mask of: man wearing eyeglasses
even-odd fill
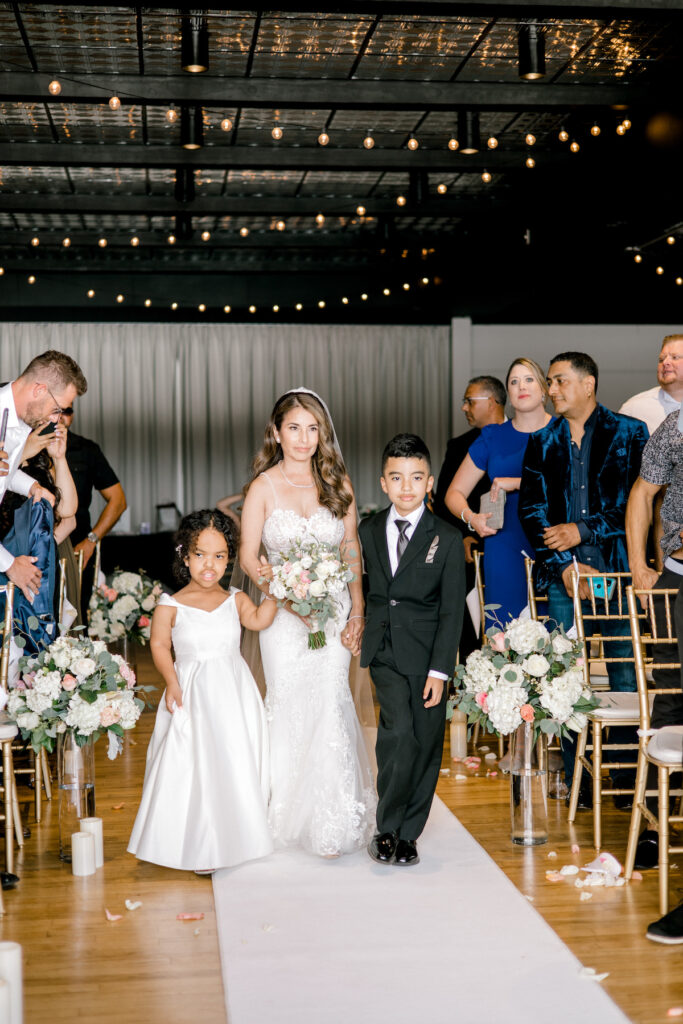
[[[0,503],[7,489],[31,498],[36,502],[44,499],[54,506],[54,496],[20,468],[22,455],[27,438],[32,429],[47,422],[58,423],[62,417],[63,409],[71,405],[76,396],[86,393],[87,382],[79,366],[71,357],[54,350],[48,350],[32,360],[18,378],[0,387],[0,423],[7,409],[6,431],[4,440],[0,446]],[[22,592],[31,603],[39,588],[42,575],[34,557],[27,554],[14,555],[0,544],[0,573],[4,573]]]

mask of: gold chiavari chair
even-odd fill
[[[637,590],[628,586],[627,597],[632,628],[639,707],[639,750],[636,786],[625,865],[625,878],[631,879],[642,818],[659,833],[659,898],[661,915],[668,913],[669,854],[683,854],[683,845],[670,845],[670,825],[683,823],[680,804],[677,815],[670,814],[669,800],[672,795],[682,796],[683,790],[670,790],[671,774],[683,771],[683,726],[667,726],[654,731],[650,728],[652,700],[656,694],[672,694],[672,689],[650,686],[648,677],[658,669],[681,669],[680,661],[655,662],[656,649],[673,648],[677,655],[677,639],[672,607],[679,590]],[[658,812],[655,816],[647,806],[646,796],[655,792],[647,790],[648,764],[656,765],[658,772]],[[642,597],[646,606],[644,615],[638,602]]]
[[[548,618],[547,607],[547,596],[536,594],[533,578],[533,569],[535,561],[527,555],[524,556],[527,596],[527,601],[531,619],[542,622],[546,622]],[[540,606],[546,605],[544,611]]]
[[[60,628],[63,621],[64,607],[66,595],[66,558],[59,558],[59,565],[58,598],[58,612],[57,621]]]
[[[18,818],[18,804],[13,767],[12,744],[18,733],[18,726],[9,722],[7,714],[4,710],[0,715],[0,745],[2,749],[2,764],[3,776],[1,790],[4,800],[4,811],[0,816],[0,820],[4,820],[5,842],[5,867],[7,875],[12,876],[14,872],[14,831],[19,845],[23,846],[23,837],[20,820]],[[7,694],[13,620],[14,584],[9,582],[0,589],[5,595],[5,610],[2,628],[2,642],[0,650],[0,688]]]
[[[481,621],[480,628],[480,637],[483,646],[489,642],[486,636],[485,587],[483,575],[483,553],[475,549],[473,553],[475,569],[475,582],[479,603]],[[498,736],[498,746],[499,758],[502,758],[504,754],[504,742],[503,737]],[[473,740],[476,746],[479,739],[479,723],[477,722],[474,727],[473,734]]]
[[[603,773],[612,770],[634,769],[635,761],[603,761],[603,751],[637,750],[637,743],[604,742],[605,731],[618,726],[637,728],[639,720],[638,695],[634,692],[611,691],[605,688],[606,677],[602,674],[607,664],[621,663],[634,665],[634,656],[622,657],[606,655],[606,644],[613,642],[629,642],[631,638],[629,625],[629,635],[615,634],[609,623],[623,622],[630,623],[625,590],[631,579],[630,573],[610,572],[600,576],[572,572],[574,615],[577,636],[583,646],[583,671],[585,685],[596,691],[601,706],[590,714],[586,726],[578,737],[574,773],[571,789],[568,820],[571,824],[575,820],[583,769],[591,776],[593,787],[594,848],[599,852],[602,844],[601,815],[602,796],[608,794],[612,796],[633,794],[636,788],[603,788]],[[603,580],[603,596],[597,596],[590,583],[589,611],[585,613],[579,590],[581,581],[590,580]],[[615,584],[612,596],[608,597],[609,584],[613,579]]]

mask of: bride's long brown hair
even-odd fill
[[[318,491],[318,498],[320,505],[330,510],[335,517],[342,519],[353,501],[353,496],[346,483],[346,470],[342,459],[334,444],[332,425],[323,407],[315,397],[305,392],[292,392],[282,396],[277,400],[266,428],[262,447],[253,459],[250,480],[245,489],[245,494],[253,481],[263,473],[283,460],[282,448],[275,439],[275,432],[279,430],[286,414],[299,406],[314,416],[318,424],[318,444],[311,461],[312,475]]]

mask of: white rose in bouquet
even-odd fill
[[[270,585],[270,594],[278,600],[284,600],[287,592],[284,584],[278,580],[273,580]]]
[[[70,666],[70,651],[66,648],[62,648],[55,651],[53,655],[53,660],[57,668],[64,670]]]
[[[72,671],[79,677],[83,679],[89,678],[95,671],[97,667],[95,662],[93,659],[86,657],[81,657],[74,660],[71,665]]]
[[[93,650],[96,656],[103,653],[107,650],[107,646],[105,642],[101,640],[92,640],[93,646]]]
[[[322,579],[318,579],[311,582],[309,588],[309,594],[313,597],[322,597],[326,592],[327,587],[325,581]]]
[[[307,569],[311,568],[313,564],[313,558],[309,555],[304,555],[300,560],[302,568]]]
[[[156,606],[157,602],[156,596],[152,592],[141,602],[141,606],[144,611],[153,611]]]
[[[27,712],[20,714],[16,717],[16,722],[19,727],[24,729],[31,730],[37,728],[40,723],[40,718],[38,713],[32,712]]]
[[[335,578],[331,578],[326,581],[327,592],[332,595],[336,595],[342,593],[346,588],[346,583],[342,580]]]
[[[552,639],[552,648],[554,653],[561,656],[572,651],[573,646],[572,641],[559,634]]]
[[[134,597],[126,593],[125,595],[117,599],[112,606],[111,611],[111,617],[113,621],[124,622],[127,617],[138,608],[138,604]]]
[[[525,672],[532,676],[539,677],[544,676],[546,672],[550,669],[550,663],[543,655],[537,654],[532,654],[525,659],[522,666]]]
[[[340,568],[340,563],[336,560],[330,558],[319,563],[316,569],[316,574],[319,579],[324,579],[336,572]]]
[[[110,635],[112,639],[119,639],[125,635],[125,627],[122,622],[114,621],[111,625]]]

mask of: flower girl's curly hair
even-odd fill
[[[283,460],[282,450],[275,438],[275,432],[279,430],[286,414],[298,406],[313,415],[319,424],[318,445],[311,461],[312,474],[317,487],[320,505],[330,510],[334,516],[341,519],[350,507],[354,497],[348,485],[346,469],[341,456],[334,444],[332,424],[322,405],[314,396],[304,392],[288,392],[277,400],[266,428],[263,446],[252,461],[251,478],[245,489],[245,494],[253,481],[263,473]]]
[[[192,512],[182,519],[174,539],[175,553],[173,568],[174,577],[181,585],[186,585],[191,579],[189,570],[184,560],[194,550],[198,536],[204,529],[213,528],[224,536],[228,547],[229,557],[234,558],[238,545],[238,531],[234,522],[222,512],[215,508]]]

